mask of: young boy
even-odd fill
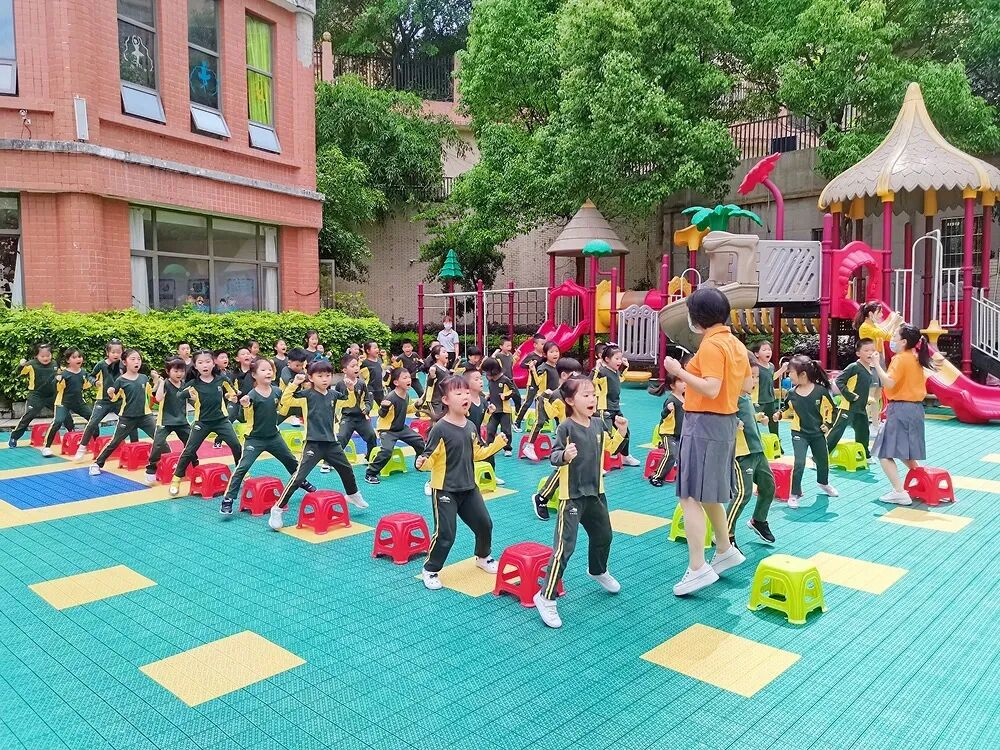
[[[513,400],[514,396],[518,391],[512,380],[504,374],[501,362],[493,358],[486,358],[483,362],[482,371],[489,383],[489,403],[493,408],[487,424],[487,443],[492,442],[498,431],[502,432],[507,441],[504,451],[505,456],[511,457],[512,453],[512,416],[514,412]]]
[[[513,366],[517,363],[517,358],[513,351],[513,342],[510,337],[504,336],[501,339],[499,348],[491,356],[501,364],[503,374],[513,383]],[[521,396],[519,391],[515,385],[512,399],[513,403],[513,413],[515,414],[519,412],[521,408]]]
[[[545,336],[536,333],[532,338],[534,348],[532,353],[524,357],[522,364],[528,372],[529,376],[525,398],[513,422],[513,431],[521,432],[521,426],[527,412],[535,404],[539,388],[537,380],[537,374],[535,368],[541,365],[544,361],[543,349],[546,342]]]
[[[566,408],[562,386],[569,379],[580,375],[583,367],[578,360],[568,357],[563,357],[558,360],[556,367],[559,377],[559,386],[550,396],[545,398],[545,409],[546,417],[554,420],[557,425],[566,419]],[[555,495],[559,487],[559,469],[555,468],[549,476],[544,484],[533,497],[535,515],[541,520],[549,520],[548,503]]]
[[[53,360],[50,344],[42,344],[37,347],[36,356],[30,360],[21,360],[19,374],[27,378],[27,385],[29,393],[24,414],[9,437],[8,447],[15,448],[18,440],[27,430],[32,420],[40,414],[43,409],[53,410],[56,396],[56,381],[57,367]],[[72,415],[68,415],[64,425],[68,431],[73,429]]]
[[[307,355],[305,350],[300,347],[294,347],[286,353],[287,363],[278,374],[278,385],[282,390],[292,382],[298,374],[305,374]],[[302,413],[298,407],[291,407],[282,412],[284,418],[288,418],[292,425],[298,426],[301,422]]]
[[[191,345],[187,342],[182,342],[177,345],[177,357],[182,360],[187,368],[191,367],[193,363]]]
[[[406,417],[409,401],[408,391],[411,384],[411,373],[404,367],[397,367],[390,372],[390,379],[393,389],[380,404],[377,427],[379,435],[381,449],[374,461],[367,467],[364,479],[368,484],[380,484],[379,474],[391,457],[396,442],[400,441],[413,448],[417,456],[424,452],[425,444],[420,435],[406,425]]]
[[[377,442],[377,437],[371,425],[370,418],[372,399],[365,382],[359,378],[360,362],[356,356],[348,354],[343,357],[341,363],[344,378],[335,388],[339,418],[339,427],[338,438],[341,448],[345,447],[356,431],[366,443],[365,457],[369,457]]]
[[[774,383],[782,377],[787,370],[787,364],[783,365],[776,371],[771,361],[773,354],[771,343],[765,341],[760,341],[751,346],[751,350],[755,355],[759,364],[760,375],[755,393],[754,402],[758,411],[767,416],[767,424],[770,434],[779,435],[778,420],[774,417],[778,409],[779,400],[775,392]]]
[[[835,381],[840,393],[837,413],[834,422],[827,435],[828,450],[832,451],[839,442],[849,423],[853,428],[855,440],[864,447],[866,458],[871,459],[869,447],[870,436],[868,411],[869,403],[872,398],[878,399],[881,388],[880,382],[873,374],[874,359],[878,355],[873,339],[863,338],[858,341],[856,348],[857,360],[846,367],[838,376]]]
[[[655,487],[663,487],[667,476],[676,463],[678,454],[678,445],[683,426],[684,412],[684,397],[686,389],[686,383],[675,376],[667,374],[664,380],[664,385],[669,389],[661,413],[661,421],[657,428],[660,439],[660,448],[664,451],[664,455],[650,479],[650,484]]]
[[[401,354],[393,359],[393,367],[403,367],[411,374],[411,387],[419,399],[423,394],[423,388],[417,376],[423,364],[416,353],[412,342],[408,340],[404,340],[401,345]]]
[[[364,344],[365,357],[359,364],[359,377],[366,383],[372,402],[380,404],[385,398],[384,367],[378,342],[371,340]]]
[[[483,359],[483,352],[478,346],[470,346],[467,350],[467,357],[463,362],[455,367],[454,374],[461,374],[467,370],[480,369]]]

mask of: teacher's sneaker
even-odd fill
[[[270,510],[268,524],[271,529],[277,531],[283,527],[283,515],[284,509],[275,504]]]
[[[718,575],[745,562],[746,558],[733,543],[730,548],[724,553],[716,552],[710,564],[713,569]]]
[[[714,583],[719,580],[719,576],[712,566],[706,563],[697,570],[693,570],[689,567],[682,578],[673,588],[673,592],[675,596],[682,596],[693,593]]]
[[[880,497],[880,501],[892,504],[905,505],[912,505],[912,500],[908,493],[904,491],[896,491],[894,490]]]
[[[533,596],[533,602],[544,624],[548,627],[556,629],[561,628],[562,622],[557,610],[557,605],[556,601],[547,599],[539,592]]]
[[[818,486],[823,493],[830,497],[839,497],[839,493],[832,485],[826,484],[819,484]]]
[[[608,593],[615,594],[619,593],[621,590],[621,585],[613,576],[606,572],[599,575],[593,575],[588,573],[588,576],[598,582]]]
[[[797,495],[791,494],[787,502],[788,507],[792,509],[799,509],[799,500],[801,499],[801,495]]]
[[[623,466],[632,467],[637,467],[641,465],[640,461],[634,457],[630,455],[622,456],[622,462]]]
[[[437,572],[432,572],[422,569],[421,576],[424,586],[430,590],[437,590],[441,589],[443,585]]]

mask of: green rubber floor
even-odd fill
[[[841,498],[807,495],[797,512],[777,502],[770,515],[778,545],[765,548],[741,525],[738,539],[749,560],[702,593],[682,600],[670,593],[686,564],[686,547],[668,541],[666,526],[638,536],[615,534],[610,569],[624,585],[620,596],[608,596],[586,574],[585,534],[566,572],[562,631],[551,631],[510,596],[474,598],[448,589],[430,593],[418,582],[419,559],[403,567],[371,558],[372,532],[317,545],[268,530],[264,518],[220,519],[217,503],[187,498],[0,530],[0,748],[101,750],[280,748],[468,749],[813,748],[1000,748],[1000,557],[996,554],[998,483],[981,490],[957,489],[958,503],[933,510],[973,520],[956,534],[879,522],[889,509],[874,499],[888,487],[877,471],[832,476]],[[749,586],[757,562],[774,550],[804,557],[823,552],[906,568],[907,573],[880,596],[833,584],[824,587],[828,610],[795,627],[777,613],[747,610]],[[140,667],[242,631],[253,631],[301,658],[305,664],[191,708],[140,671]],[[696,623],[800,655],[798,661],[749,699],[648,662],[640,656]],[[1000,447],[1000,428],[927,420],[929,462],[960,476],[1000,482],[1000,464],[982,460]],[[488,502],[494,523],[494,554],[521,540],[552,541],[553,526],[533,517],[529,494],[548,467],[499,458],[499,473],[517,493]],[[155,586],[58,611],[28,588],[30,584],[122,564],[156,582]],[[380,516],[405,509],[431,517],[421,475],[411,471],[362,490],[372,506],[353,520],[373,527]],[[642,480],[642,468],[629,468],[606,477],[610,507],[670,518],[676,502],[672,485],[656,490]],[[627,390],[622,401],[634,428],[633,454],[641,459],[661,402],[642,391]],[[472,555],[472,534],[461,525],[450,562]],[[285,477],[279,464],[260,461],[253,473]],[[336,488],[336,474],[312,476],[323,487]]]

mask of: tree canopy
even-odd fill
[[[319,39],[324,32],[329,32],[336,49],[343,53],[364,54],[380,54],[396,59],[417,54],[452,54],[464,45],[472,4],[472,0],[318,0],[314,29],[315,38]]]

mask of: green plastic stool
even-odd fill
[[[247,427],[246,423],[240,422],[235,422],[233,425],[236,434],[240,442],[245,442]]]
[[[537,423],[538,418],[536,409],[532,409],[527,412],[525,419],[525,432],[531,433]],[[542,432],[552,434],[555,432],[555,425],[551,419],[542,426]]]
[[[859,442],[845,442],[836,445],[830,455],[830,466],[844,469],[851,472],[868,469],[868,463],[864,447]]]
[[[304,435],[302,431],[294,430],[287,430],[281,432],[282,438],[291,451],[295,454],[301,453],[304,445]]]
[[[351,439],[343,449],[344,452],[349,462],[353,465],[359,464],[359,458],[356,447],[353,441]]]
[[[654,447],[659,447],[661,440],[661,436],[659,432],[659,421],[653,428],[651,437],[650,442]]]
[[[397,447],[393,449],[390,459],[380,472],[380,476],[387,477],[395,473],[406,473],[407,469],[404,455],[401,448]],[[369,452],[368,461],[369,464],[373,463],[380,450],[378,445]]]
[[[555,492],[547,503],[547,507],[551,510],[558,510],[559,498],[559,491],[557,487]],[[548,476],[541,478],[536,488],[536,493],[542,489],[548,480]]]
[[[498,488],[496,476],[494,469],[488,462],[485,461],[475,462],[474,468],[477,486],[482,493],[489,493],[496,492]]]
[[[765,456],[768,461],[772,461],[782,457],[783,453],[779,436],[769,432],[761,432],[760,435],[762,442]]]
[[[675,508],[670,529],[669,536],[669,541],[675,541],[679,539],[686,539],[684,520],[684,515],[682,506],[678,503]],[[712,547],[713,531],[711,521],[706,514],[706,526],[705,549]]]
[[[826,611],[821,579],[817,567],[807,560],[783,554],[776,554],[763,559],[757,567],[752,584],[748,608],[753,611],[766,607],[785,613],[789,623],[798,625],[805,624],[807,614],[816,609]]]

